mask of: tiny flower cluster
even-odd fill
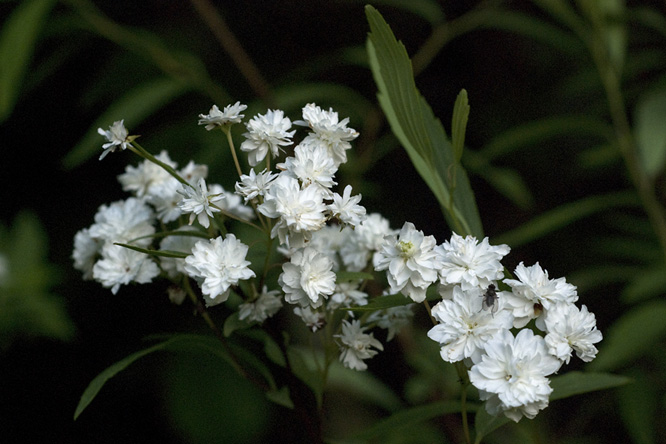
[[[538,265],[516,267],[515,279],[505,278],[502,262],[510,247],[455,234],[441,245],[407,221],[399,231],[391,228],[387,219],[376,213],[368,214],[348,184],[339,195],[335,176],[358,132],[348,127],[349,119],[340,120],[337,113],[309,103],[302,110],[302,120],[292,122],[309,130],[295,147],[291,120],[280,110],[269,110],[248,120],[241,148],[251,169],[244,175],[238,163],[239,178],[232,193],[215,184],[207,184],[208,167],[190,162],[181,170],[165,151],[153,158],[136,144],[137,153],[145,153],[146,160],[136,167],[130,166],[118,178],[123,188],[134,196],[99,208],[93,225],[76,233],[73,260],[85,279],[95,279],[114,293],[130,282],[147,283],[161,273],[178,285],[192,278],[198,285],[207,306],[225,303],[233,290],[244,299],[238,307],[238,319],[250,323],[263,323],[287,304],[313,333],[330,326],[339,349],[339,359],[348,369],[367,370],[367,361],[384,348],[369,330],[375,327],[385,329],[388,342],[413,318],[411,303],[371,312],[357,318],[353,308],[367,305],[370,299],[383,297],[366,293],[364,276],[373,271],[385,272],[388,288],[384,294],[403,294],[408,302],[425,302],[428,289],[435,286],[441,299],[430,311],[436,324],[427,335],[440,344],[442,360],[453,363],[463,362],[488,411],[517,421],[523,416],[532,418],[547,405],[551,390],[548,378],[575,354],[585,362],[597,356],[594,344],[602,340],[593,314],[574,305],[578,298],[575,287],[562,279],[553,279]],[[266,270],[246,259],[251,247],[225,228],[229,218],[247,222],[264,232],[269,250],[277,240],[277,249],[284,257],[275,289],[266,280]],[[228,135],[232,126],[243,122],[245,106],[238,102],[221,110],[216,106],[198,118],[206,130],[220,129]],[[119,120],[107,131],[99,130],[108,140],[101,158],[118,147],[135,147],[134,139]],[[288,149],[289,154],[271,170],[270,163]],[[158,237],[162,239],[154,255],[145,254]],[[531,321],[544,335],[537,335],[525,328]],[[171,299],[182,301],[182,291],[172,290]],[[267,167],[255,170],[263,161]]]

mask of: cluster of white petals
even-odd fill
[[[289,303],[307,307],[318,308],[323,304],[323,300],[334,293],[336,276],[332,270],[333,262],[325,255],[320,253],[312,247],[307,247],[296,251],[291,257],[290,262],[284,263],[282,267],[283,271],[277,279],[285,294],[285,300]]]
[[[549,348],[549,352],[568,365],[573,352],[584,362],[590,362],[596,357],[597,349],[594,344],[602,340],[602,334],[596,327],[596,320],[594,314],[589,312],[586,306],[582,305],[581,309],[572,304],[561,304],[549,310],[545,319],[545,325],[547,333],[545,340]]]
[[[247,105],[242,104],[239,102],[234,103],[236,104],[226,106],[221,112],[217,106],[218,105],[213,105],[207,115],[201,114],[200,113],[198,125],[205,125],[205,129],[209,131],[219,127],[224,127],[233,124],[240,123],[245,114],[241,114],[241,112],[247,109]]]
[[[351,128],[346,128],[350,119],[346,118],[340,121],[337,113],[330,109],[327,111],[312,103],[307,105],[302,109],[304,121],[299,121],[294,123],[308,126],[313,130],[306,138],[306,140],[311,139],[324,143],[327,148],[332,159],[336,165],[347,162],[346,150],[350,149],[352,144],[348,143],[358,137],[359,133]]]
[[[367,364],[363,361],[370,358],[378,353],[378,350],[383,350],[383,346],[380,341],[374,338],[373,334],[367,334],[361,324],[359,320],[353,320],[350,322],[343,319],[342,328],[342,333],[335,336],[340,338],[340,360],[345,367],[356,370],[367,370]]]
[[[282,302],[279,290],[274,290],[268,291],[265,285],[261,293],[255,301],[242,303],[239,307],[239,319],[254,322],[261,323],[276,314],[282,306]]]
[[[560,369],[561,362],[549,353],[544,339],[528,329],[523,329],[514,337],[509,330],[504,330],[489,340],[485,345],[485,353],[476,359],[469,372],[470,382],[480,390],[482,399],[487,401],[486,408],[492,415],[503,413],[509,418],[517,422],[524,416],[531,419],[541,410],[547,407],[549,395],[552,391],[547,377]]]
[[[378,257],[375,270],[388,270],[387,277],[392,293],[402,292],[406,296],[410,297],[414,302],[424,302],[427,288],[437,280],[440,264],[434,251],[436,244],[434,236],[425,236],[422,231],[418,231],[412,223],[406,221],[398,235],[390,235],[386,237],[378,253]]]
[[[250,262],[245,259],[249,247],[236,238],[234,234],[230,233],[225,238],[219,237],[206,241],[200,241],[195,244],[191,255],[185,258],[185,269],[189,276],[202,281],[201,288],[207,305],[214,305],[224,302],[228,299],[230,287],[237,284],[241,280],[248,280],[256,275],[249,267]]]
[[[453,233],[451,239],[438,246],[435,250],[442,264],[439,274],[441,284],[446,286],[459,285],[466,291],[475,288],[484,288],[503,277],[503,267],[500,261],[511,249],[506,245],[491,246],[486,236],[480,244],[474,236],[463,237]]]
[[[104,149],[98,160],[102,160],[109,152],[113,152],[118,148],[124,150],[129,146],[130,142],[128,138],[128,131],[124,125],[124,119],[119,121],[115,121],[109,128],[109,130],[103,130],[102,128],[98,128],[98,133],[106,138],[108,142],[101,147]]]
[[[214,217],[213,213],[221,210],[215,205],[224,199],[224,195],[220,192],[211,191],[206,184],[205,179],[201,178],[195,186],[182,186],[179,192],[184,198],[177,204],[182,212],[190,214],[189,222],[190,226],[196,218],[201,225],[207,229],[210,225],[210,218]]]
[[[251,166],[255,166],[264,159],[270,151],[273,158],[278,156],[279,152],[280,146],[287,146],[292,144],[291,138],[293,137],[296,131],[288,131],[291,127],[291,122],[289,118],[285,117],[283,111],[279,110],[274,111],[269,109],[265,115],[260,114],[254,117],[246,124],[248,132],[244,134],[246,140],[241,144],[240,150],[248,153],[248,162]]]

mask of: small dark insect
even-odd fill
[[[490,309],[493,316],[497,312],[498,308],[498,296],[496,292],[496,288],[494,284],[490,284],[485,293],[481,296],[483,297],[482,308],[484,310]]]

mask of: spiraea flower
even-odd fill
[[[463,237],[453,233],[451,239],[436,247],[435,250],[442,264],[439,274],[441,284],[445,286],[460,285],[465,292],[474,288],[486,288],[493,282],[503,278],[503,267],[500,261],[511,249],[506,245],[491,246],[486,236],[480,244],[474,236]]]
[[[283,271],[277,279],[285,294],[285,299],[288,303],[297,304],[303,307],[311,306],[313,308],[317,308],[323,304],[323,300],[334,293],[336,276],[332,270],[333,262],[325,255],[320,253],[310,246],[297,251],[291,257],[290,262],[284,263],[282,267]]]
[[[192,277],[201,281],[201,288],[207,305],[214,305],[225,302],[228,298],[231,285],[237,285],[240,280],[245,280],[255,277],[255,273],[249,268],[250,262],[245,259],[249,247],[236,238],[234,234],[230,233],[224,238],[218,237],[209,241],[200,241],[195,244],[191,255],[185,258],[185,270]]]
[[[234,103],[236,104],[226,106],[221,112],[217,106],[218,105],[213,105],[207,115],[201,114],[200,113],[198,125],[205,125],[205,129],[209,131],[218,127],[223,127],[240,122],[244,116],[241,112],[247,109],[247,105],[242,104],[239,102]]]
[[[375,268],[379,271],[387,270],[387,277],[392,293],[400,292],[409,297],[415,302],[422,302],[425,300],[427,287],[437,280],[439,269],[441,265],[435,254],[434,249],[436,242],[434,236],[425,236],[422,231],[418,231],[412,223],[406,221],[398,235],[391,235],[386,237],[378,253],[378,260]]]
[[[183,213],[190,213],[189,225],[191,225],[196,218],[203,227],[208,228],[210,224],[209,217],[213,217],[213,212],[219,212],[220,210],[210,205],[220,202],[224,197],[222,194],[211,193],[208,188],[204,179],[200,178],[197,186],[182,186],[179,192],[184,198],[177,204]]]
[[[392,340],[400,331],[405,326],[409,325],[414,315],[413,308],[416,304],[407,304],[407,305],[392,307],[374,312],[367,318],[367,324],[374,323],[379,327],[388,330],[387,337],[387,342]]]
[[[103,144],[102,148],[104,149],[103,153],[100,156],[99,160],[102,160],[109,152],[113,152],[118,148],[125,150],[130,144],[134,136],[129,136],[128,130],[124,127],[124,120],[116,121],[109,128],[109,130],[103,130],[102,128],[98,128],[98,133],[107,139],[108,143]]]
[[[239,319],[248,321],[261,323],[276,314],[282,306],[282,302],[279,291],[277,290],[268,291],[264,285],[262,292],[257,299],[251,302],[242,303],[239,307]]]
[[[84,228],[76,233],[74,239],[74,247],[72,257],[74,261],[74,268],[82,272],[84,280],[89,280],[93,278],[92,272],[94,264],[97,260],[102,248],[104,241],[100,239],[96,239],[91,236],[88,228]]]
[[[453,363],[468,358],[478,360],[484,351],[486,343],[499,333],[512,327],[513,317],[509,311],[501,310],[494,314],[482,309],[482,289],[473,289],[466,292],[459,286],[454,286],[452,299],[441,301],[431,309],[431,314],[439,323],[429,330],[428,337],[441,345],[440,353],[443,360]]]
[[[340,338],[340,360],[346,368],[362,371],[367,369],[367,364],[363,361],[376,355],[379,351],[383,350],[383,346],[380,341],[374,338],[373,334],[369,334],[365,333],[365,328],[361,326],[360,320],[353,320],[350,322],[343,319],[342,328],[342,333],[334,336]]]
[[[558,371],[561,364],[559,360],[549,354],[545,341],[528,329],[523,329],[514,337],[509,330],[502,330],[485,344],[485,353],[476,359],[469,373],[470,382],[480,390],[481,399],[486,400],[486,409],[492,416],[502,413],[517,423],[523,415],[531,420],[539,411],[547,407],[552,389],[549,384],[548,376]]]
[[[366,209],[362,206],[357,204],[360,202],[362,196],[359,194],[352,197],[351,195],[352,187],[348,184],[345,188],[342,196],[336,193],[333,194],[333,202],[327,206],[328,209],[333,217],[338,218],[340,221],[353,227],[357,226],[365,219],[366,213]]]
[[[550,353],[563,362],[568,364],[574,350],[579,358],[585,362],[590,362],[596,357],[597,349],[593,344],[602,340],[602,334],[596,327],[596,320],[594,314],[589,312],[585,304],[579,309],[573,304],[559,304],[549,310],[545,318],[546,333],[545,340]]]
[[[156,231],[153,225],[155,220],[153,211],[142,199],[129,198],[123,201],[117,201],[108,205],[101,205],[94,218],[95,222],[89,229],[88,234],[93,238],[105,242],[133,243],[135,245],[143,247],[147,246],[151,241],[149,237]]]
[[[265,169],[257,175],[251,168],[249,175],[242,175],[235,185],[236,193],[243,197],[246,203],[251,201],[259,196],[263,196],[270,185],[278,176]]]
[[[277,168],[282,170],[287,174],[299,180],[303,188],[313,184],[319,187],[323,195],[329,198],[332,194],[331,189],[336,183],[333,178],[338,169],[335,163],[329,153],[325,145],[316,141],[310,141],[310,143],[300,143],[294,150],[294,156],[286,158],[284,163],[277,164]]]
[[[293,122],[295,123],[308,126],[314,131],[307,136],[305,140],[312,139],[323,142],[326,146],[332,158],[337,166],[347,161],[346,150],[351,148],[350,141],[354,140],[360,134],[351,128],[346,128],[350,119],[346,118],[340,121],[337,113],[330,109],[326,111],[312,103],[306,105],[303,109],[303,121]]]
[[[297,180],[281,173],[264,195],[264,203],[258,206],[258,211],[268,217],[279,219],[272,229],[271,236],[279,238],[280,243],[293,248],[299,248],[305,245],[305,242],[311,238],[312,232],[321,229],[326,222],[325,205],[319,188],[314,185],[310,185],[302,189]]]
[[[145,160],[137,166],[128,165],[125,169],[125,173],[118,176],[118,180],[122,186],[124,191],[132,192],[136,197],[143,197],[158,192],[158,189],[168,182],[177,180],[174,178],[165,170],[160,166],[148,160]],[[163,151],[154,157],[175,169],[177,166],[176,162],[172,161],[166,151]]]
[[[324,327],[326,323],[325,318],[324,312],[312,310],[312,308],[308,306],[309,307],[295,307],[294,312],[304,323],[313,333],[319,330]]]
[[[538,263],[529,267],[525,267],[522,262],[515,268],[515,275],[519,280],[504,279],[505,283],[512,287],[512,292],[507,294],[505,299],[508,307],[513,310],[515,327],[520,328],[524,326],[532,319],[536,319],[536,325],[540,330],[546,331],[544,319],[548,311],[557,304],[574,304],[578,299],[576,287],[566,282],[565,278],[550,279],[547,271],[543,270]]]
[[[117,293],[121,285],[126,285],[131,282],[144,283],[150,283],[152,279],[158,275],[160,271],[157,265],[148,255],[117,245],[108,243],[102,248],[101,259],[94,264],[92,271],[93,278],[107,288],[111,288],[113,294]]]
[[[193,249],[197,242],[202,241],[201,237],[196,236],[198,229],[188,225],[177,228],[176,232],[181,233],[181,235],[176,234],[165,237],[160,244],[160,251],[166,251],[191,254]],[[184,258],[164,257],[160,257],[160,263],[162,268],[171,279],[175,279],[181,274],[186,274]]]
[[[248,132],[244,134],[246,140],[241,144],[240,150],[248,153],[248,162],[251,166],[255,166],[264,159],[270,151],[273,158],[278,157],[280,146],[287,146],[292,144],[291,138],[293,137],[296,131],[288,131],[291,127],[291,122],[289,118],[285,117],[282,110],[276,110],[274,111],[269,109],[265,115],[258,114],[246,124]]]
[[[334,310],[343,307],[355,307],[367,305],[368,301],[368,294],[359,290],[361,281],[352,281],[350,282],[341,282],[336,284],[335,291],[331,296],[327,305],[327,310]]]

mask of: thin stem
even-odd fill
[[[239,70],[255,93],[259,97],[270,107],[275,108],[270,86],[232,31],[216,8],[207,0],[190,0],[192,4],[202,19],[208,26],[220,45],[231,58],[234,62]]]
[[[189,187],[193,186],[190,184],[175,171],[172,167],[158,159],[150,153],[139,144],[135,140],[129,145],[129,149],[141,157],[161,167],[168,173],[182,184]]]
[[[236,153],[235,147],[231,134],[230,127],[222,127],[222,128],[226,135],[230,148],[232,156],[239,178],[243,175],[242,172]]]

